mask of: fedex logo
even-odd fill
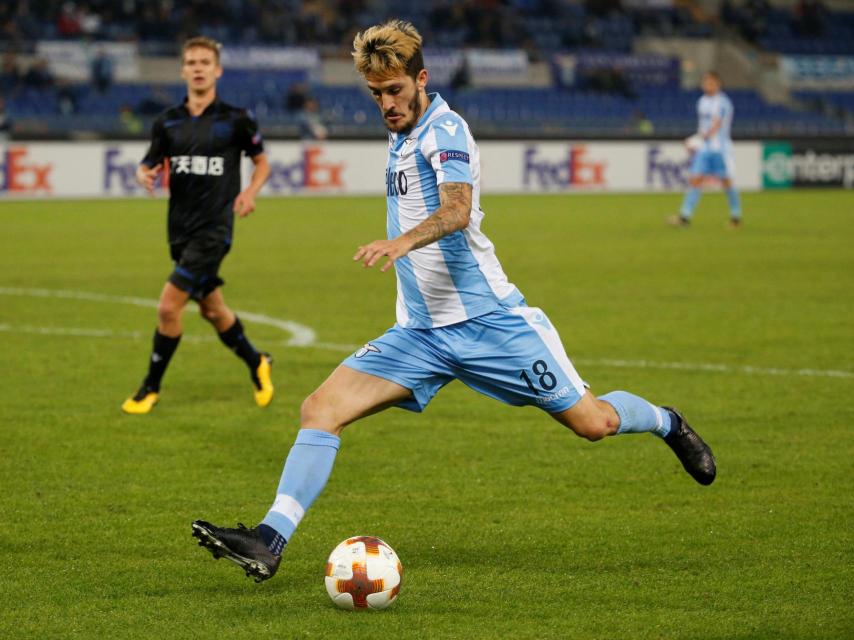
[[[346,166],[346,162],[335,162],[323,160],[324,148],[319,146],[306,146],[303,150],[302,157],[291,163],[271,161],[271,173],[267,185],[272,192],[287,191],[309,191],[329,189],[341,189],[345,187],[342,174]]]
[[[646,185],[669,189],[681,189],[688,185],[688,176],[691,164],[691,158],[686,156],[683,149],[676,159],[666,157],[660,146],[652,145],[647,149],[646,172]]]
[[[606,186],[605,170],[607,166],[607,162],[600,160],[594,160],[587,157],[587,149],[585,145],[570,145],[567,150],[566,157],[555,160],[545,159],[540,156],[538,147],[532,145],[526,149],[524,155],[523,184],[526,188],[535,187],[543,189],[562,189],[573,188],[602,187]]]
[[[130,195],[143,192],[143,187],[136,182],[136,172],[139,165],[140,158],[123,158],[121,148],[110,147],[106,149],[104,156],[103,189],[104,193],[113,193],[117,191],[122,195]],[[168,169],[162,171],[155,184],[156,189],[168,187]]]
[[[0,192],[19,194],[28,194],[41,192],[52,193],[51,174],[55,166],[51,163],[38,163],[27,160],[28,150],[26,146],[13,146],[8,148],[0,156]]]

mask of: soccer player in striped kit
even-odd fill
[[[719,180],[725,190],[730,210],[730,226],[735,229],[741,225],[742,215],[739,195],[733,184],[734,172],[733,145],[730,133],[734,111],[732,103],[728,96],[721,91],[721,79],[715,71],[708,71],[703,75],[702,84],[704,95],[700,97],[697,104],[698,124],[698,132],[691,138],[697,138],[700,142],[700,147],[695,152],[690,169],[689,188],[685,194],[680,213],[669,218],[667,223],[677,227],[688,226],[701,196],[700,190],[705,179],[709,177]]]
[[[397,323],[346,359],[302,404],[301,429],[288,456],[273,505],[258,528],[222,528],[201,520],[193,523],[193,535],[217,557],[228,557],[258,581],[271,577],[279,567],[282,551],[305,513],[327,483],[345,425],[394,405],[420,413],[443,386],[457,378],[473,389],[510,405],[535,405],[580,436],[592,440],[623,433],[652,432],[671,447],[687,471],[701,484],[711,484],[717,472],[712,452],[676,410],[658,406],[625,391],[613,391],[599,398],[589,392],[565,352],[556,330],[543,310],[527,305],[521,292],[505,276],[491,243],[481,230],[479,150],[465,121],[437,94],[426,93],[428,73],[423,64],[420,35],[410,23],[394,20],[359,33],[354,42],[356,68],[365,79],[389,131],[385,177],[387,200],[387,237],[359,247],[353,259],[385,272],[393,266],[397,277]]]

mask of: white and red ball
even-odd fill
[[[402,565],[395,551],[381,539],[369,536],[355,536],[343,541],[333,550],[328,559],[326,567],[325,583],[328,594],[336,605],[347,610],[384,609],[393,603],[400,590],[403,573]]]
[[[695,134],[685,139],[684,144],[686,148],[690,153],[694,153],[698,151],[703,147],[704,141],[703,137],[698,134]]]

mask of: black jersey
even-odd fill
[[[201,115],[194,117],[188,111],[185,102],[169,109],[158,117],[153,126],[151,145],[142,163],[149,168],[168,160],[170,193],[168,222],[169,242],[173,244],[184,242],[201,234],[217,234],[230,242],[233,224],[233,203],[241,189],[241,153],[253,157],[263,152],[263,145],[256,120],[250,111],[229,105],[217,99],[207,107]]]

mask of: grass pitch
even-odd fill
[[[128,303],[123,295],[154,301],[169,270],[163,200],[4,203],[0,209],[0,404],[3,418],[0,430],[0,637],[139,638],[852,638],[852,565],[854,313],[854,194],[818,192],[745,194],[746,225],[728,232],[723,196],[706,196],[691,230],[666,229],[662,219],[678,206],[678,196],[487,197],[485,227],[511,280],[553,320],[580,372],[599,394],[620,387],[680,408],[713,447],[720,467],[717,482],[707,489],[693,483],[664,444],[647,435],[626,435],[595,444],[581,441],[533,408],[509,408],[453,382],[421,416],[393,409],[347,428],[330,484],[299,527],[276,578],[257,586],[226,562],[215,562],[189,537],[191,520],[257,523],[272,501],[284,458],[297,431],[300,402],[354,346],[380,335],[393,321],[394,275],[364,270],[350,261],[357,245],[385,235],[383,199],[263,199],[253,217],[237,222],[235,247],[223,266],[226,298],[233,307],[311,326],[322,346],[291,348],[288,334],[269,324],[245,322],[252,341],[276,355],[277,398],[267,411],[255,408],[245,368],[188,308],[185,337],[165,378],[161,402],[149,417],[122,416],[118,406],[144,376],[155,309]],[[337,611],[323,591],[325,557],[339,541],[354,534],[380,535],[396,549],[406,567],[402,594],[391,610],[375,615]]]

